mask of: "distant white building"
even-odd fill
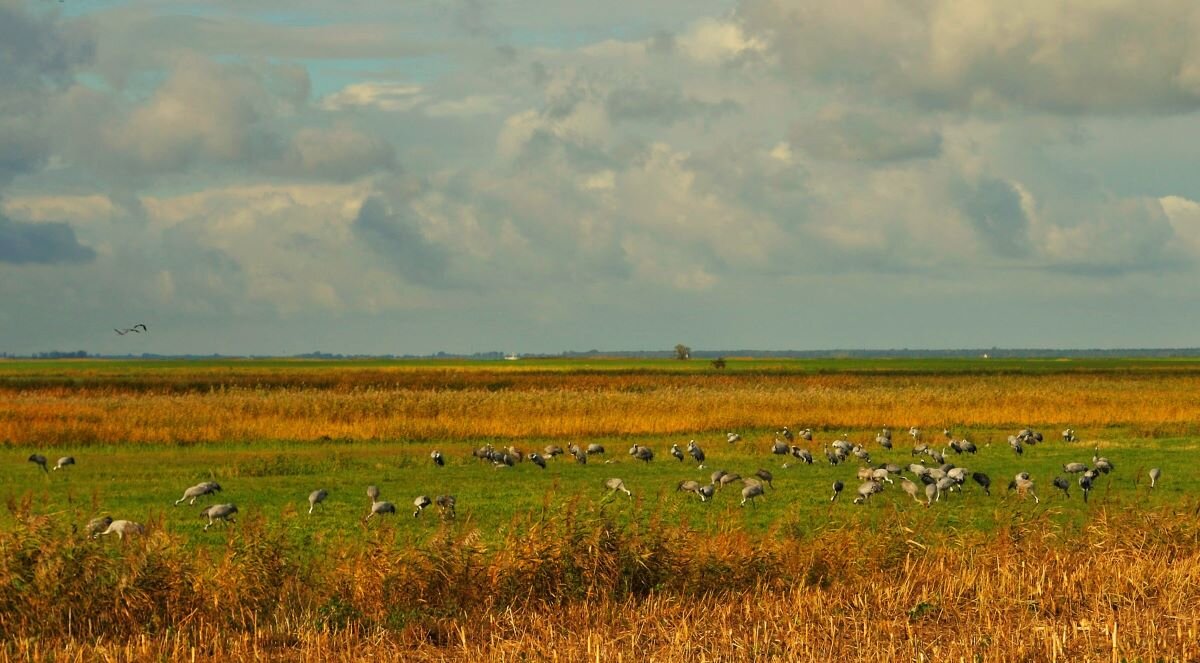
[[[514,361],[519,359],[519,355],[518,355],[514,353],[504,355],[504,359],[510,361]]]

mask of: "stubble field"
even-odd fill
[[[1199,451],[1200,363],[1185,360],[1011,361],[732,361],[721,372],[700,361],[523,361],[513,362],[0,362],[0,499],[0,656],[25,660],[230,659],[360,660],[369,656],[410,660],[1055,660],[1065,659],[1196,660],[1200,627]],[[822,449],[840,436],[865,446],[875,463],[933,462],[911,456],[910,425],[923,429],[923,442],[943,448],[943,427],[976,443],[980,452],[946,459],[993,478],[990,498],[973,482],[926,508],[891,484],[863,505],[852,504],[860,462],[828,465]],[[607,448],[584,465],[559,456],[544,471],[527,462],[499,468],[470,454],[485,444],[530,452],[573,443]],[[740,482],[720,490],[710,503],[674,489],[682,479],[706,482],[716,468],[749,476],[761,467],[775,476],[762,499],[740,508]],[[813,428],[813,466],[769,453],[776,429]],[[104,514],[145,523],[146,536],[93,542],[82,531],[89,518]],[[1091,461],[1098,452],[1117,468],[1099,479],[1087,504],[1063,463]],[[411,501],[419,495],[455,494],[458,517],[444,521],[432,507],[414,519]],[[237,504],[239,522],[205,532],[199,509],[219,501]],[[377,485],[399,512],[364,524],[367,485]],[[216,480],[224,490],[191,506],[171,506],[189,485]],[[708,455],[703,470],[666,452],[695,439]],[[1004,489],[1020,470],[1032,474],[1040,504]],[[1017,457],[1006,439],[1027,426],[1046,438]],[[75,456],[74,467],[44,473],[25,458]],[[634,494],[609,497],[601,482],[619,476]],[[626,453],[634,443],[651,447],[655,460],[643,464]],[[881,450],[874,437],[886,425],[894,430],[895,448]],[[330,493],[311,517],[305,497],[319,487]],[[1069,500],[1050,485],[1057,475],[1072,480]],[[1162,467],[1163,483],[1151,491],[1146,471]],[[829,502],[835,479],[847,486],[838,502]],[[1065,443],[1058,434],[1069,425],[1081,439]],[[447,464],[436,468],[428,456],[438,448]],[[741,432],[742,442],[726,443],[727,431]]]

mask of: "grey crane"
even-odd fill
[[[91,519],[86,526],[86,531],[90,539],[94,539],[101,535],[113,522],[113,518],[107,515]]]
[[[515,447],[510,445],[507,450],[507,454],[511,457],[513,461],[518,462],[523,462],[525,456],[523,452]],[[513,463],[506,463],[511,466]]]
[[[757,477],[767,484],[767,486],[773,489],[773,477],[772,473],[765,469],[760,468],[754,473]]]
[[[744,506],[749,500],[754,507],[753,499],[760,497],[764,494],[764,489],[762,484],[757,482],[750,482],[741,490],[742,500],[739,506]]]
[[[1054,487],[1063,491],[1065,498],[1069,499],[1069,489],[1070,485],[1068,481],[1060,476],[1054,479],[1052,483]]]
[[[925,485],[924,491],[926,496],[925,507],[930,507],[933,502],[941,496],[936,481]]]
[[[724,470],[717,470],[712,472],[710,476],[710,480],[713,485],[718,484],[723,476],[724,476],[728,473]]]
[[[535,452],[531,452],[528,457],[530,462],[544,470],[546,469],[546,462],[544,458],[539,454]]]
[[[218,504],[207,507],[200,512],[200,516],[208,518],[208,522],[203,529],[206,531],[218,520],[227,523],[232,522],[236,523],[236,518],[233,516],[238,512],[238,508],[232,504]]]
[[[635,445],[629,449],[629,454],[637,459],[647,463],[653,459],[654,455],[652,450],[648,447],[640,445]]]
[[[677,485],[677,492],[683,491],[684,492],[695,492],[699,489],[701,484],[693,480],[682,480]]]
[[[440,467],[444,466],[445,462],[443,454],[439,450],[435,450],[431,452],[430,456],[433,462],[436,466]]]
[[[1087,503],[1089,494],[1093,486],[1093,477],[1088,475],[1090,473],[1086,473],[1080,476],[1078,481],[1083,494],[1084,502]]]
[[[40,454],[31,454],[28,458],[28,462],[36,463],[44,472],[48,472],[47,465],[47,461],[46,457]]]
[[[618,491],[622,491],[631,499],[632,495],[631,491],[628,490],[620,478],[609,478],[604,481],[604,487],[610,491],[610,495],[614,494]]]
[[[937,499],[940,500],[940,495],[944,492],[948,493],[958,488],[958,484],[952,477],[947,476],[937,480],[935,485],[937,490]]]
[[[718,487],[722,487],[742,480],[741,476],[735,473],[726,473],[721,477],[719,482]]]
[[[1063,471],[1067,473],[1081,473],[1087,471],[1088,468],[1085,464],[1077,462],[1063,464]]]
[[[413,502],[415,509],[413,516],[418,517],[425,507],[430,506],[433,502],[427,495],[421,495],[414,499]]]
[[[1076,442],[1078,439],[1075,432],[1072,428],[1066,428],[1062,433],[1062,437],[1065,442]]]
[[[606,454],[605,448],[601,445],[597,443],[592,443],[587,445],[586,449],[586,453],[589,455]]]
[[[699,497],[700,496],[702,503],[712,499],[715,493],[715,486],[711,484],[703,484],[695,491]]]
[[[577,464],[586,465],[588,456],[585,452],[577,449],[573,455]]]
[[[812,441],[813,437],[813,432],[811,428],[806,428],[799,433],[799,437],[807,441]]]
[[[863,462],[870,464],[871,462],[870,454],[861,446],[855,445],[851,451],[855,456]]]
[[[387,514],[396,515],[396,508],[393,503],[386,501],[377,501],[373,499],[369,512],[363,520],[364,524],[371,519],[370,518],[377,515],[381,516]]]
[[[1018,437],[1014,436],[1009,436],[1008,441],[1010,446],[1016,455],[1023,455],[1024,447],[1021,441]]]
[[[781,431],[779,431],[775,434],[783,436],[789,442],[794,441],[794,435],[787,426],[784,426]]]
[[[913,482],[906,478],[901,480],[901,487],[904,492],[909,495],[918,503],[920,503],[919,494],[920,488]]]
[[[918,443],[913,446],[910,453],[911,456],[918,456],[924,454],[929,450],[927,445]]]
[[[806,449],[796,446],[792,446],[790,449],[792,455],[802,461],[803,463],[811,465],[814,461],[812,454]]]
[[[215,493],[221,491],[221,486],[215,482],[208,481],[200,483],[186,489],[182,497],[174,502],[174,505],[178,505],[186,500],[189,505],[193,505],[198,497]]]
[[[787,455],[790,451],[790,445],[783,440],[775,439],[772,445],[772,454],[779,455]]]
[[[684,453],[679,447],[677,443],[673,443],[669,451],[670,454],[678,460],[676,461],[682,462],[684,458]]]
[[[688,444],[687,449],[688,452],[699,465],[702,466],[706,458],[704,451],[696,444],[695,440],[691,440]]]
[[[563,455],[564,451],[562,447],[557,445],[546,445],[543,450],[546,457],[550,458],[554,458],[560,455]]]
[[[117,533],[118,539],[123,540],[126,535],[139,534],[145,534],[145,529],[143,525],[129,520],[113,520],[102,533],[101,531],[97,536],[104,536]]]
[[[69,466],[72,466],[76,464],[74,457],[70,456],[59,457],[53,469],[58,470],[63,469]]]
[[[986,495],[990,496],[990,485],[991,483],[990,478],[987,474],[980,472],[974,472],[971,476],[974,481],[983,488]]]
[[[726,438],[728,443],[732,444],[737,442],[741,440],[742,438],[740,434],[732,432],[728,432]]]
[[[1035,489],[1035,485],[1028,472],[1021,472],[1015,476],[1014,480],[1010,483],[1009,488],[1017,491],[1018,495],[1024,496],[1028,495],[1033,496],[1035,500],[1035,504],[1040,504],[1040,500],[1036,494]]]
[[[857,490],[858,495],[853,502],[856,504],[863,504],[873,495],[883,490],[882,484],[872,480],[861,484]]]
[[[452,495],[439,495],[433,500],[436,505],[443,520],[456,518],[456,498]]]
[[[830,446],[824,446],[824,452],[826,457],[828,461],[831,465],[838,465],[841,460],[841,456],[835,452],[831,450]]]
[[[1149,470],[1149,475],[1151,482],[1150,487],[1155,488],[1158,481],[1161,477],[1162,472],[1160,468],[1154,467]]]
[[[920,441],[921,433],[920,429],[914,426],[910,428],[908,432],[910,436],[915,440],[913,441]]]
[[[830,501],[834,502],[840,494],[844,488],[844,484],[839,480],[835,480],[832,485],[832,489],[833,493]]]
[[[976,445],[972,442],[964,438],[959,441],[959,446],[962,451],[968,453],[972,454],[976,454],[978,449]]]
[[[876,436],[876,442],[882,447],[880,448],[891,450],[893,446],[890,436],[885,436],[881,434]]]
[[[319,489],[310,493],[308,497],[308,503],[311,505],[307,513],[312,514],[316,506],[323,503],[328,496],[328,492],[323,489]]]
[[[1095,450],[1092,462],[1096,470],[1104,474],[1111,472],[1114,468],[1113,464],[1106,458],[1102,456],[1099,456],[1098,446]]]

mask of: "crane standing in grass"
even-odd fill
[[[238,508],[232,504],[219,504],[207,507],[201,511],[200,516],[208,518],[208,522],[203,529],[206,531],[218,520],[227,524],[231,522],[237,523],[234,514],[238,513]]]
[[[1149,470],[1149,477],[1151,481],[1150,487],[1155,488],[1158,481],[1161,477],[1162,472],[1160,468],[1154,467]]]
[[[328,495],[327,491],[323,489],[319,489],[312,492],[308,497],[308,502],[310,506],[308,513],[312,514],[315,507],[326,499]]]
[[[187,500],[189,505],[193,505],[198,497],[222,491],[221,487],[218,483],[209,481],[198,484],[186,489],[182,497],[174,502],[176,506]]]
[[[144,534],[145,530],[144,526],[136,522],[125,520],[114,520],[108,525],[104,531],[99,533],[97,536],[104,536],[116,533],[119,539],[123,540],[126,535],[139,534]]]
[[[610,478],[604,481],[604,487],[610,491],[610,495],[614,494],[619,491],[624,492],[631,500],[632,494],[625,486],[622,480],[618,478]]]

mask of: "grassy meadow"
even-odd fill
[[[807,659],[1044,660],[1066,659],[1195,660],[1200,622],[1200,481],[1191,469],[1200,465],[1200,362],[1185,360],[732,360],[719,372],[704,361],[536,360],[510,362],[248,361],[0,361],[0,612],[0,657],[27,660],[295,658],[301,660],[358,660],[367,655],[420,660],[801,660]],[[853,505],[857,462],[830,466],[822,447],[842,435],[869,448],[873,462],[913,463],[909,425],[923,429],[924,441],[941,449],[943,427],[978,444],[980,453],[946,459],[993,478],[990,498],[973,483],[926,509],[892,485],[863,505]],[[608,450],[582,466],[563,456],[542,470],[529,463],[497,468],[470,455],[483,444],[539,452],[546,444],[596,443]],[[705,482],[715,468],[750,476],[760,467],[774,474],[774,489],[743,509],[737,483],[706,503],[674,489],[684,478]],[[147,535],[126,540],[87,541],[81,527],[100,513],[146,523]],[[769,453],[775,429],[814,429],[814,466]],[[1099,480],[1087,505],[1064,462],[1089,462],[1097,448],[1117,469]],[[413,519],[411,501],[419,495],[455,494],[458,518],[444,522],[433,507]],[[239,523],[204,532],[199,508],[221,501],[238,504]],[[364,525],[367,485],[377,485],[399,513]],[[188,485],[215,479],[224,490],[191,506],[171,506]],[[77,466],[46,474],[25,459],[32,453],[75,456]],[[668,448],[695,439],[707,453],[705,468],[670,458]],[[1033,475],[1041,504],[1004,490],[1019,470]],[[1016,457],[1006,438],[1027,425],[1046,438]],[[634,498],[608,496],[600,484],[608,477],[622,477]],[[627,455],[631,444],[649,445],[657,457],[645,464]],[[310,517],[305,497],[319,487],[330,499]],[[873,440],[880,427],[892,427],[895,449],[884,451]],[[1071,478],[1070,500],[1049,483],[1058,474]],[[1163,468],[1162,485],[1150,491],[1146,470]],[[847,485],[837,503],[829,502],[834,479]],[[446,454],[445,468],[429,461],[433,448]],[[1081,439],[1069,444],[1059,435],[1069,425]],[[725,431],[741,432],[743,441],[728,445]]]

